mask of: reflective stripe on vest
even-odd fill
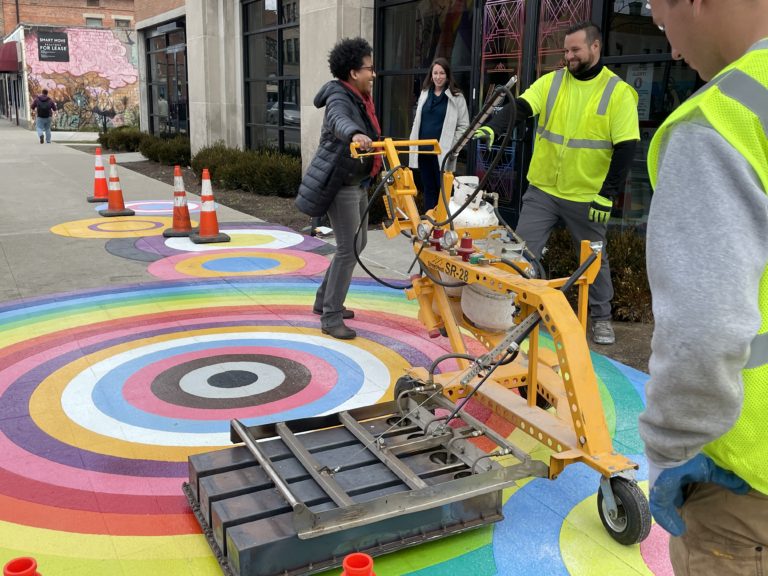
[[[545,110],[546,118],[544,127],[539,126],[537,129],[538,136],[553,143],[560,145],[564,144],[565,140],[564,136],[551,131],[546,128],[549,124],[554,106],[565,75],[565,69],[561,68],[556,72],[549,90]],[[614,144],[609,140],[575,139],[570,139],[565,146],[571,148],[594,149],[604,149],[611,150]],[[597,115],[606,115],[613,92],[621,80],[618,76],[612,76],[608,81],[605,87],[597,109]]]
[[[749,369],[756,368],[768,364],[768,333],[763,333],[755,336],[750,345],[750,356],[744,368]]]
[[[735,69],[728,72],[716,83],[723,94],[737,101],[751,111],[759,118],[765,133],[768,134],[768,90],[753,78],[739,70]]]
[[[620,78],[617,76],[612,76],[609,80],[604,90],[597,112],[598,115],[606,115],[608,107],[613,92],[620,81]]]
[[[546,124],[549,123],[556,99],[564,78],[565,73],[565,69],[561,68],[556,72],[549,90],[546,106]]]

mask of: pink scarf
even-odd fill
[[[374,103],[370,94],[363,95],[356,87],[347,81],[341,80],[344,85],[361,99],[365,106],[366,111],[377,136],[380,135],[381,130],[379,122],[376,115]],[[381,169],[383,163],[380,155],[375,155],[373,158],[373,166],[369,176],[375,177]]]

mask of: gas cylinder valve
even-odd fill
[[[441,251],[441,242],[444,235],[444,230],[441,228],[436,228],[432,230],[432,235],[430,241],[430,246],[437,251]]]
[[[468,262],[470,256],[474,251],[473,240],[469,233],[464,233],[463,237],[462,237],[460,242],[460,246],[457,251],[461,256],[461,257],[464,262]]]

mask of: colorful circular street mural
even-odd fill
[[[118,561],[124,574],[216,574],[220,571],[179,488],[187,476],[186,456],[229,445],[229,418],[237,417],[250,425],[311,416],[391,399],[392,386],[410,365],[425,365],[448,350],[446,339],[430,339],[415,317],[418,310],[399,293],[368,281],[355,281],[347,304],[357,312],[350,324],[360,336],[348,343],[323,336],[310,306],[319,277],[264,276],[205,280],[162,282],[7,303],[0,308],[0,443],[0,549],[3,557],[35,555],[44,574],[105,574]],[[497,525],[375,559],[377,574],[537,574],[669,574],[663,533],[656,528],[643,546],[621,547],[604,532],[596,512],[597,475],[583,466],[570,466],[557,481],[532,480],[506,493],[505,520]],[[642,462],[635,421],[642,406],[643,375],[595,355],[607,417],[617,448]],[[473,414],[498,428],[503,426],[478,404]],[[534,443],[529,448],[544,458],[543,449]]]

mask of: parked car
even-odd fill
[[[300,111],[299,106],[295,103],[285,102],[287,103],[283,103],[283,125],[296,126],[300,125]],[[266,123],[276,125],[278,117],[278,102],[274,102],[268,105],[266,116]]]

